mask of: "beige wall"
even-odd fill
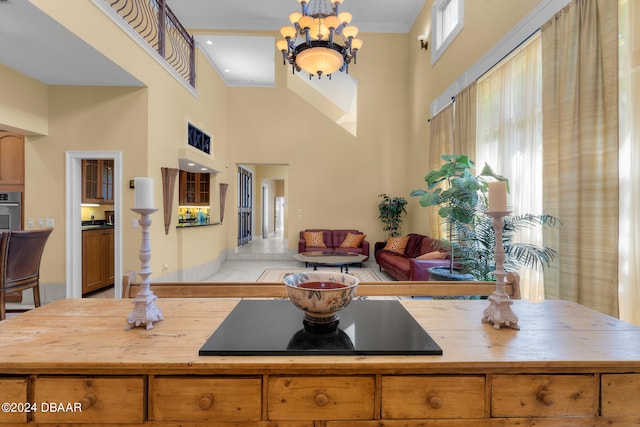
[[[151,265],[154,277],[179,272],[219,259],[223,250],[236,246],[237,218],[236,164],[287,164],[286,193],[287,203],[287,236],[297,236],[300,229],[315,227],[356,228],[365,232],[372,243],[385,237],[376,215],[380,193],[409,198],[409,216],[404,231],[426,231],[425,211],[409,195],[410,190],[422,186],[427,160],[429,104],[539,2],[535,0],[466,1],[466,28],[433,68],[429,52],[421,51],[416,38],[429,26],[432,1],[428,1],[409,34],[361,34],[365,46],[349,73],[358,80],[358,125],[355,137],[325,117],[286,87],[286,75],[291,71],[277,63],[275,88],[227,88],[201,54],[197,54],[197,94],[192,94],[90,3],[83,0],[70,0],[63,3],[45,0],[33,2],[145,84],[145,88],[46,87],[8,69],[0,67],[0,87],[15,88],[13,100],[0,99],[0,123],[45,136],[27,138],[27,217],[56,216],[56,230],[51,241],[51,254],[43,268],[43,282],[64,280],[64,154],[65,150],[121,150],[123,154],[123,269],[138,269],[139,230],[130,228],[134,193],[128,189],[128,180],[136,176],[151,176],[156,180],[155,200],[161,208],[160,167],[177,167],[177,150],[185,147],[188,120],[213,137],[214,155],[208,160],[220,173],[213,176],[213,210],[218,213],[217,184],[224,182],[229,184],[224,225],[195,230],[174,230],[165,236],[161,211],[154,215],[151,233],[152,254]],[[290,239],[289,246],[294,249],[297,239]],[[177,188],[173,208],[177,210]]]
[[[5,130],[11,130],[27,134],[39,134],[43,135],[48,133],[48,86],[5,66],[0,64],[0,119],[0,126]]]

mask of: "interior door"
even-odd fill
[[[252,173],[244,168],[238,167],[238,174],[238,247],[251,241],[252,231],[251,227],[252,223]]]

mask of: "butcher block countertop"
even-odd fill
[[[428,419],[450,419],[453,425],[492,425],[493,420],[501,420],[499,425],[518,425],[526,420],[545,418],[552,425],[577,425],[636,425],[640,420],[640,328],[574,303],[554,300],[534,303],[516,299],[511,307],[519,319],[520,330],[504,327],[497,329],[480,321],[488,301],[403,299],[401,303],[443,350],[442,356],[199,356],[199,350],[237,303],[239,299],[160,299],[156,303],[165,317],[150,329],[140,327],[125,331],[126,319],[133,306],[131,300],[92,299],[60,300],[0,323],[0,401],[22,398],[27,401],[52,399],[83,403],[87,409],[80,412],[0,412],[0,423],[112,423],[124,425],[184,425],[211,420],[225,420],[231,425],[255,425],[272,426],[274,421],[287,421],[287,426],[351,426],[378,426],[383,419],[391,425],[416,426]],[[99,385],[116,378],[122,389]],[[405,420],[395,425],[390,420]]]

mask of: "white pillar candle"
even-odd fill
[[[135,199],[135,208],[140,209],[154,209],[154,199],[153,178],[145,177],[134,177]]]
[[[507,212],[507,191],[506,182],[502,181],[492,182],[488,184],[489,200],[488,212]]]

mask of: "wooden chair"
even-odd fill
[[[53,228],[33,230],[13,230],[0,232],[0,320],[4,320],[6,315],[5,300],[7,294],[32,288],[35,308],[40,306],[39,278],[41,260],[46,242]]]

